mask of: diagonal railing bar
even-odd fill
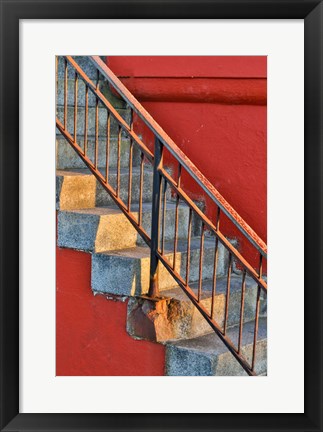
[[[117,90],[122,97],[161,142],[189,173],[204,191],[221,209],[226,215],[264,257],[267,257],[267,246],[265,243],[233,208],[220,193],[198,169],[179,147],[173,141],[153,118],[113,73],[99,56],[89,56],[92,63],[99,69],[101,73]]]
[[[64,56],[64,122],[56,118],[56,127],[83,161],[115,203],[122,211],[150,248],[150,282],[148,296],[159,297],[158,276],[159,262],[163,265],[245,371],[250,375],[256,375],[256,360],[261,299],[267,295],[267,284],[263,272],[263,262],[267,257],[267,246],[177,146],[99,57],[93,55],[90,59],[97,72],[96,84],[91,80],[75,60],[70,56]],[[254,310],[254,325],[251,362],[247,359],[242,347],[246,282],[247,275],[256,282],[257,292]],[[259,254],[259,264],[257,269],[243,256],[235,245],[230,242],[220,229],[220,218],[221,214],[228,218]],[[238,344],[228,337],[227,330],[230,326],[230,298],[232,273],[238,270],[235,265],[242,267],[242,273]],[[215,223],[201,211],[197,204],[191,199],[182,186],[181,177],[183,169],[217,205],[217,215]],[[219,243],[228,254],[224,319],[222,326],[215,317],[215,306]],[[203,276],[205,233],[206,228],[214,237],[215,243],[212,278],[212,293],[210,311],[203,303]],[[151,226],[150,236],[143,227],[142,223],[144,168],[147,163],[152,165],[153,180]],[[181,200],[189,209],[187,237],[186,263],[182,262],[185,272],[185,278],[178,269],[178,254],[179,204]],[[100,90],[99,77],[100,73],[118,93],[130,109],[130,123],[124,119]],[[166,190],[172,190],[175,200],[175,231],[172,251],[165,247]],[[190,278],[194,218],[201,221],[198,266],[198,290],[195,296]],[[128,196],[124,197],[121,190],[121,148],[122,132],[130,140],[129,151],[128,182],[127,180]],[[134,146],[140,152],[139,206],[137,215],[131,210],[134,185],[132,183]],[[110,173],[109,164],[112,128],[111,117],[117,123],[117,158],[116,187],[112,186],[109,177]],[[103,175],[99,167],[99,102],[107,110],[105,137],[105,152],[103,156],[106,164]],[[135,132],[133,122],[133,113],[137,114],[153,133],[155,138],[154,153],[150,150]],[[81,80],[85,86],[84,148],[77,142],[80,134],[77,133],[78,117],[78,88]],[[89,92],[95,97],[95,133],[94,162],[89,156],[88,136],[89,116]],[[74,95],[73,134],[68,129],[68,64],[72,68],[74,78]],[[163,154],[165,149],[173,155],[178,163],[178,177],[175,181],[165,168],[163,162]]]

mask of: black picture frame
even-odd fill
[[[129,1],[94,1],[19,0],[0,0],[1,10],[1,150],[1,241],[0,252],[1,296],[0,300],[1,316],[1,392],[0,396],[1,410],[0,426],[2,431],[154,431],[207,431],[322,431],[323,402],[322,397],[322,236],[322,197],[323,77],[322,33],[323,29],[323,7],[321,1],[313,0],[221,0]],[[143,18],[248,19],[304,19],[305,25],[305,290],[305,414],[300,414],[92,414],[19,414],[19,19],[95,19],[99,18]],[[298,217],[296,212],[290,217]]]

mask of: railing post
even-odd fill
[[[163,162],[163,145],[156,136],[155,143],[154,159],[153,174],[153,181],[152,204],[151,227],[151,244],[150,267],[150,282],[149,289],[148,293],[149,297],[159,297],[158,280],[158,267],[159,261],[156,253],[158,249],[159,237],[159,227],[160,205],[161,183],[162,177],[158,170],[162,166]]]

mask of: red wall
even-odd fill
[[[200,77],[251,78],[267,78],[267,64],[265,56],[108,56],[107,63],[114,73],[120,77]]]
[[[265,242],[267,238],[267,64],[266,57],[200,57],[120,56],[107,58],[108,65],[122,80],[165,131],[186,154],[227,200]],[[142,135],[145,142],[152,146],[153,138],[140,121],[136,121],[135,126],[137,132]],[[194,198],[200,198],[201,192],[192,181],[186,180],[184,185]],[[213,218],[215,210],[207,201],[206,213]],[[229,228],[235,236],[240,237],[233,229]]]
[[[126,332],[126,317],[127,303],[118,302],[107,299],[102,295],[93,296],[90,285],[91,255],[83,252],[57,248],[56,255],[56,376],[100,376],[112,375],[116,376],[147,375],[164,375],[165,350],[163,345],[132,339]]]

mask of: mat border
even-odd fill
[[[187,1],[98,1],[80,0],[76,3],[72,1],[48,0],[37,1],[23,0],[0,0],[1,38],[1,75],[0,114],[1,118],[0,153],[1,204],[0,211],[0,312],[1,328],[0,351],[0,431],[131,431],[193,431],[197,430],[230,431],[322,431],[322,310],[322,150],[323,88],[322,47],[323,11],[322,1],[292,0],[275,1],[271,0],[243,1],[232,0]],[[19,184],[19,19],[117,19],[123,18],[226,19],[304,19],[305,31],[305,284],[306,288],[305,307],[305,414],[108,414],[19,414]]]

